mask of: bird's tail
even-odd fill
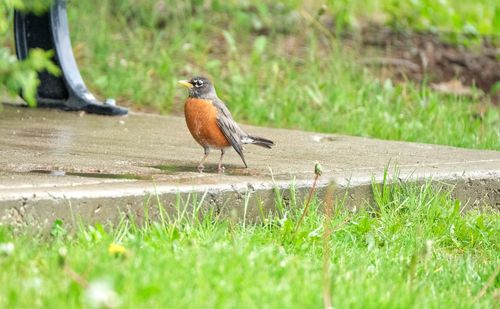
[[[248,135],[248,136],[241,141],[246,144],[254,144],[263,147],[271,149],[274,144],[274,142],[268,139],[260,137]]]

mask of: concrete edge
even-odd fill
[[[72,191],[56,192],[45,192],[34,197],[23,195],[6,199],[0,199],[0,224],[16,226],[35,226],[47,230],[56,219],[62,219],[68,227],[74,226],[79,222],[86,224],[102,223],[115,225],[122,217],[133,218],[139,222],[159,219],[160,215],[158,204],[162,205],[167,213],[173,214],[177,211],[176,204],[188,204],[191,208],[197,205],[206,211],[242,218],[247,204],[246,217],[253,220],[260,217],[262,213],[275,212],[275,199],[277,190],[285,202],[290,201],[290,192],[295,191],[297,201],[303,200],[312,186],[312,179],[308,181],[283,181],[260,183],[245,183],[213,185],[179,185],[158,185],[154,187],[140,186],[124,190],[93,190],[91,196],[87,191],[76,188]],[[424,183],[428,181],[437,186],[447,188],[451,191],[453,197],[461,201],[463,210],[486,207],[500,211],[500,171],[483,173],[471,173],[459,175],[444,174],[431,176],[423,174],[412,174],[404,179],[396,179],[405,183]],[[348,208],[353,209],[373,204],[372,184],[382,184],[383,175],[376,175],[372,178],[362,177],[347,179],[320,179],[317,184],[317,194],[321,196],[325,194],[327,186],[336,183],[336,199],[342,199]],[[396,181],[389,171],[388,183]]]

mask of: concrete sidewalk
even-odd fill
[[[214,152],[209,158],[208,171],[200,175],[195,169],[204,152],[189,134],[183,118],[135,113],[125,117],[107,117],[42,109],[30,109],[5,105],[0,115],[0,221],[20,224],[32,222],[50,224],[57,218],[69,220],[75,216],[90,222],[116,219],[122,211],[141,218],[145,204],[154,204],[158,198],[169,208],[179,196],[186,199],[188,195],[203,198],[204,204],[220,209],[226,205],[241,213],[246,193],[250,194],[250,213],[258,213],[257,205],[272,206],[274,199],[273,188],[277,186],[288,189],[293,181],[298,191],[307,191],[312,184],[314,162],[319,161],[325,170],[319,185],[323,188],[333,179],[341,188],[349,187],[348,204],[360,206],[363,200],[371,199],[370,183],[373,176],[379,182],[387,164],[399,167],[399,178],[419,181],[430,178],[455,186],[454,195],[469,206],[487,204],[500,210],[500,152],[471,150],[433,145],[379,140],[366,138],[244,126],[247,131],[272,139],[277,143],[273,151],[250,145],[246,147],[246,157],[249,167],[245,170],[235,151],[229,151],[225,158],[226,174],[215,174],[218,153]]]

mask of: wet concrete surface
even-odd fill
[[[388,165],[399,168],[399,178],[415,181],[431,178],[438,182],[455,186],[454,193],[467,207],[487,204],[495,208],[500,209],[500,152],[473,150],[434,145],[402,142],[289,130],[242,126],[248,131],[274,140],[276,145],[272,151],[251,145],[246,147],[245,153],[249,168],[245,169],[235,151],[228,151],[225,157],[226,172],[222,175],[215,173],[219,152],[213,152],[208,161],[206,174],[197,173],[196,166],[203,154],[201,147],[190,136],[183,118],[133,113],[123,117],[109,117],[44,109],[31,109],[5,104],[0,114],[0,219],[5,222],[49,222],[56,218],[80,217],[91,222],[116,219],[120,214],[132,211],[136,217],[154,200],[170,205],[181,196],[204,196],[207,207],[231,207],[240,212],[245,199],[256,213],[258,204],[271,208],[274,200],[273,188],[280,187],[286,191],[292,183],[300,190],[307,191],[312,184],[314,161],[320,161],[324,171],[319,185],[323,189],[331,180],[344,190],[349,187],[348,203],[357,207],[371,198],[370,184],[373,178],[381,181],[384,169]]]

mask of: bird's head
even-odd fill
[[[210,98],[216,96],[215,89],[213,85],[208,78],[198,76],[188,80],[181,80],[177,82],[188,89],[190,97],[199,98]]]

